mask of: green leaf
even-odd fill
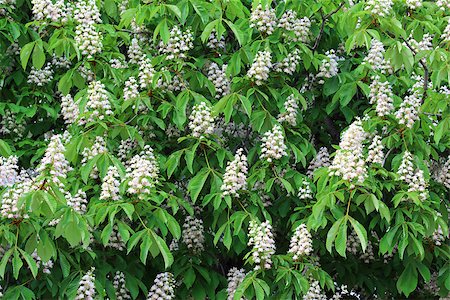
[[[396,284],[398,291],[404,293],[407,298],[416,288],[418,281],[418,275],[416,267],[414,263],[410,261],[406,266],[406,267],[402,273],[397,281],[397,284]]]
[[[4,141],[0,139],[0,155],[4,157],[9,157],[12,153],[11,146],[10,148],[9,144]]]
[[[183,281],[188,289],[192,287],[192,286],[195,281],[196,277],[194,269],[191,267],[189,268],[188,268],[186,272],[183,273]]]
[[[356,233],[360,241],[363,253],[364,251],[365,253],[367,246],[367,232],[365,228],[359,222],[353,218],[349,216],[349,219],[352,225],[352,226]]]
[[[34,278],[36,278],[38,272],[38,268],[36,263],[34,259],[32,258],[30,254],[19,248],[19,250],[22,255],[22,256],[27,263],[29,267]]]
[[[326,248],[331,254],[332,250],[332,247],[333,243],[336,238],[338,231],[339,228],[344,219],[344,217],[339,218],[341,219],[336,220],[330,229],[327,234],[326,244]]]
[[[190,193],[193,202],[195,203],[195,202],[199,195],[208,177],[210,172],[208,168],[203,168],[197,175],[190,180],[188,186],[188,190]]]
[[[40,41],[39,39],[34,48],[32,56],[32,61],[33,65],[36,69],[40,69],[44,66],[45,62],[45,56],[43,48],[43,45],[41,39]]]
[[[220,20],[218,19],[211,21],[210,23],[206,25],[204,30],[203,31],[201,35],[201,39],[204,44],[208,39],[210,35],[214,28],[215,27],[216,27]],[[216,33],[217,35],[217,32]]]
[[[180,20],[181,20],[181,12],[179,8],[177,6],[168,4],[162,4],[166,7]]]
[[[335,246],[336,250],[341,256],[346,257],[347,236],[347,217],[344,217],[344,219],[342,223],[339,228],[337,236],[335,242]]]
[[[226,23],[230,28],[233,32],[238,42],[241,46],[245,44],[245,37],[243,32],[234,24],[230,21],[225,19],[224,20]]]
[[[159,236],[154,232],[152,230],[151,233],[153,236],[153,238],[157,245],[159,250],[163,257],[166,269],[171,266],[174,260],[173,256],[170,251],[165,241]]]
[[[81,232],[78,225],[74,222],[70,222],[66,227],[64,232],[64,236],[71,246],[74,247],[79,244],[80,244],[81,240]]]
[[[20,270],[23,265],[23,263],[21,259],[20,258],[19,251],[15,250],[17,251],[14,251],[14,255],[12,261],[13,271],[13,275],[15,279],[18,279],[19,274]]]
[[[22,67],[25,70],[30,56],[34,47],[36,43],[36,41],[33,41],[23,46],[20,53],[20,59]]]

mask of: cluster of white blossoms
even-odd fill
[[[192,132],[192,136],[198,138],[208,134],[212,134],[214,131],[214,118],[212,114],[211,109],[205,102],[201,102],[201,103],[194,106],[192,111],[189,117],[189,128]]]
[[[116,69],[124,69],[128,68],[128,66],[127,62],[120,58],[113,58],[111,59],[110,59],[109,63],[111,67],[111,68]]]
[[[159,78],[157,82],[157,86],[163,93],[169,91],[173,92],[178,91],[180,91],[186,89],[189,85],[189,83],[182,77],[183,71],[181,71],[181,74],[178,73],[170,75],[172,76],[171,78],[167,78],[163,76]],[[163,71],[164,67],[160,70]]]
[[[52,67],[50,63],[47,63],[44,68],[40,69],[37,69],[33,66],[31,69],[29,74],[27,78],[27,83],[30,84],[34,84],[38,86],[43,86],[48,83],[53,79],[53,72],[54,74]]]
[[[275,125],[271,130],[266,132],[262,138],[262,145],[260,158],[265,159],[269,162],[272,162],[273,160],[277,160],[287,155],[287,147],[285,143],[283,133],[280,125]]]
[[[143,56],[139,67],[139,74],[138,76],[141,89],[145,89],[150,87],[152,83],[154,74],[155,74],[155,71],[151,63],[151,62],[150,58]]]
[[[194,47],[193,42],[194,38],[192,33],[190,29],[188,29],[183,33],[178,26],[174,26],[171,30],[169,39],[166,45],[162,40],[159,44],[159,49],[160,53],[168,55],[166,57],[167,60],[178,58],[182,59],[186,58],[187,52]]]
[[[418,192],[420,200],[425,200],[428,198],[428,194],[427,187],[428,185],[425,180],[423,170],[419,169],[415,169],[412,155],[409,151],[405,151],[403,156],[402,161],[398,169],[397,174],[399,175],[399,179],[407,183],[409,187],[408,192]]]
[[[111,200],[115,201],[120,199],[119,192],[119,187],[121,182],[120,179],[120,175],[116,166],[109,166],[106,176],[103,179],[101,189],[100,200]]]
[[[90,148],[88,147],[84,148],[82,152],[83,159],[81,160],[82,165],[87,165],[88,161],[92,159],[96,156],[107,152],[106,140],[101,136],[96,136],[95,140],[93,144]],[[98,170],[96,164],[90,174],[90,178],[97,179],[98,177]]]
[[[368,0],[366,3],[365,10],[370,12],[370,13],[379,17],[385,17],[389,15],[390,15],[392,8],[393,4],[393,0]]]
[[[51,65],[55,67],[56,68],[65,69],[69,69],[71,65],[71,63],[69,59],[68,59],[64,56],[57,56],[54,54],[53,54],[51,62]]]
[[[373,138],[371,143],[368,148],[368,155],[365,162],[369,163],[371,162],[376,163],[383,164],[384,158],[384,146],[382,143],[382,137],[376,134]]]
[[[300,187],[297,195],[299,199],[304,200],[309,199],[313,199],[313,191],[312,193],[310,182],[307,180],[303,180],[302,183],[301,187]]]
[[[17,156],[12,155],[7,158],[5,157],[0,156],[0,187],[6,187],[14,185],[17,179],[19,166],[18,168],[18,160]]]
[[[372,39],[371,46],[367,55],[364,59],[364,64],[371,66],[372,70],[381,72],[383,74],[389,73],[389,74],[393,72],[392,66],[389,61],[384,58],[385,51],[384,46],[382,42],[376,39]]]
[[[128,300],[132,299],[129,290],[125,287],[126,283],[125,276],[123,272],[117,271],[115,274],[113,281],[113,286],[115,290],[115,295],[117,300]]]
[[[86,109],[88,109],[91,113],[89,117],[88,122],[93,122],[97,120],[102,120],[108,115],[113,115],[113,113],[106,89],[104,84],[99,81],[93,81],[89,84],[87,94],[88,100],[86,104]]]
[[[422,93],[423,95],[422,89],[418,88],[413,88],[409,90],[411,94],[404,97],[403,101],[400,105],[399,109],[396,111],[395,116],[399,123],[400,124],[404,125],[409,128],[412,128],[415,122],[415,121],[419,119],[419,110],[422,104]]]
[[[117,151],[117,156],[121,162],[125,164],[128,156],[138,145],[137,141],[133,139],[129,138],[125,140],[121,140],[120,144]]]
[[[13,140],[13,141],[17,141],[21,139],[23,136],[25,129],[25,120],[23,119],[18,119],[15,113],[14,113],[10,110],[5,110],[4,115],[2,115],[2,118],[0,124],[0,134],[5,135],[10,135]]]
[[[315,280],[314,280],[309,283],[309,288],[307,292],[303,297],[303,300],[327,300],[327,298],[325,294],[323,292],[320,286],[319,281]]]
[[[235,267],[233,267],[228,271],[227,276],[227,280],[228,284],[227,287],[227,291],[228,297],[227,295],[227,300],[232,300],[234,299],[234,295],[238,286],[242,282],[246,275],[246,273],[244,269],[239,269]],[[243,298],[242,298],[238,300],[243,300]]]
[[[139,43],[139,42],[138,38],[134,37],[131,41],[129,48],[128,46],[127,56],[128,54],[129,63],[132,64],[140,64],[142,59],[144,55],[143,51]]]
[[[71,124],[76,123],[80,113],[80,110],[78,105],[70,94],[61,97],[61,113],[63,117],[66,124]]]
[[[424,34],[421,41],[419,42],[413,38],[412,34],[410,35],[408,40],[410,45],[416,53],[422,51],[426,51],[433,50],[434,48],[432,42],[434,36],[428,33],[427,33],[425,34]],[[406,45],[406,43],[403,44]]]
[[[446,9],[450,9],[450,0],[437,0],[436,3],[436,5],[441,9],[439,10],[445,11]]]
[[[253,7],[250,18],[250,27],[255,28],[262,33],[268,35],[272,34],[275,29],[277,25],[277,21],[276,17],[275,10],[268,5],[263,9],[262,5],[258,4],[257,6]]]
[[[126,249],[126,245],[121,236],[117,225],[114,225],[111,232],[108,243],[105,245],[108,247],[115,249],[119,251],[122,251]]]
[[[32,258],[35,260],[38,270],[42,265],[42,272],[45,274],[51,274],[51,269],[52,269],[54,264],[52,260],[51,259],[46,262],[42,262],[42,260],[38,254],[36,250],[31,254]]]
[[[249,238],[248,245],[253,246],[252,253],[252,260],[255,265],[254,270],[265,269],[270,269],[272,265],[272,261],[271,258],[273,254],[275,254],[276,247],[274,237],[272,231],[272,227],[268,220],[260,224],[255,220],[251,220],[249,224]]]
[[[80,65],[78,69],[79,74],[89,83],[93,81],[95,79],[95,75],[91,68],[84,65]]]
[[[159,168],[158,163],[155,156],[152,148],[147,144],[144,149],[141,153],[133,156],[127,164],[126,173],[126,178],[128,181],[128,187],[127,192],[131,194],[137,194],[140,199],[146,198],[144,197],[150,194],[151,190],[155,185],[158,181]]]
[[[63,143],[61,134],[56,134],[58,135],[53,135],[42,159],[38,167],[37,168],[37,172],[42,173],[48,171],[52,178],[51,177],[52,182],[57,185],[62,186],[61,178],[66,178],[68,172],[72,169],[69,164],[64,155],[65,151],[65,147]]]
[[[330,167],[331,172],[330,173],[331,176],[340,176],[345,180],[355,183],[360,183],[364,182],[367,172],[365,162],[363,156],[363,144],[367,137],[367,133],[363,129],[361,120],[357,119],[351,124],[341,137],[341,141],[339,145],[340,148],[336,151],[336,154]]]
[[[204,241],[205,243],[204,230],[203,221],[192,216],[187,216],[183,225],[183,230],[182,239],[183,243],[187,246],[188,250],[195,254],[198,254],[204,250]]]
[[[271,55],[270,51],[259,51],[256,55],[252,64],[251,68],[248,70],[247,75],[249,78],[254,80],[257,85],[261,85],[268,79],[270,70],[272,69]]]
[[[297,17],[297,13],[292,10],[286,10],[281,17],[278,22],[278,27],[283,28],[288,31],[292,31],[294,35],[293,37],[288,35],[289,39],[295,42],[301,42],[305,43],[309,41],[311,22],[309,18],[305,17],[301,19]]]
[[[44,21],[64,23],[68,21],[68,10],[70,13],[70,9],[65,4],[63,0],[58,0],[54,3],[50,0],[31,0],[32,6],[33,19],[39,21]]]
[[[353,231],[348,235],[347,240],[346,247],[346,251],[357,257],[366,263],[370,263],[371,261],[375,260],[375,256],[374,249],[372,242],[370,240],[368,241],[366,250],[363,253],[359,238],[356,233]]]
[[[345,285],[337,286],[337,283],[335,282],[336,291],[335,292],[330,300],[338,300],[353,299],[358,300],[362,299],[362,296],[358,293],[352,289],[353,290],[349,291],[347,285]]]
[[[214,86],[216,91],[216,95],[215,97],[219,99],[220,98],[230,93],[230,82],[226,74],[227,65],[223,64],[221,68],[219,67],[217,63],[213,62],[209,66],[207,75],[208,79],[212,82]]]
[[[408,8],[412,10],[422,7],[423,3],[422,4],[422,0],[406,0],[406,4],[408,7]]]
[[[80,214],[85,214],[87,210],[87,205],[88,203],[86,193],[80,189],[79,189],[76,194],[72,196],[68,191],[65,196],[67,203],[68,206],[74,209],[74,211],[78,212]]]
[[[165,272],[163,273],[159,273],[156,277],[147,297],[147,300],[170,300],[175,299],[175,285],[176,283],[173,274],[169,272]]]
[[[376,104],[376,111],[378,116],[383,117],[390,114],[394,110],[393,99],[393,95],[391,87],[388,81],[382,82],[379,75],[372,78],[372,82],[370,86],[369,100],[370,104]]]
[[[79,283],[79,285],[75,299],[76,300],[94,300],[96,295],[95,286],[95,275],[94,273],[95,269],[93,266],[81,279]]]
[[[307,173],[308,177],[312,178],[315,170],[322,167],[326,167],[330,166],[330,158],[328,150],[326,147],[321,147],[316,155],[311,161],[308,167]]]
[[[447,24],[441,36],[441,38],[444,42],[449,43],[450,41],[450,19],[449,19]]]
[[[438,225],[438,227],[433,233],[431,237],[433,241],[433,243],[437,246],[441,246],[445,240],[446,238],[444,235],[441,225]]]
[[[128,79],[125,83],[124,89],[123,92],[123,97],[125,101],[132,100],[138,97],[139,97],[139,90],[138,92],[139,86],[135,77],[132,76],[128,78]]]
[[[101,33],[97,31],[95,25],[101,22],[100,13],[98,8],[96,5],[95,0],[84,0],[77,2],[76,8],[74,12],[74,18],[77,23],[75,30],[75,42],[82,55],[89,57],[101,52],[103,47],[102,42],[102,37]]]
[[[225,173],[223,177],[223,183],[221,187],[222,193],[223,196],[230,195],[230,196],[239,197],[239,190],[246,190],[247,186],[247,176],[248,168],[247,157],[243,153],[243,149],[241,148],[237,150],[233,161],[228,162]]]
[[[9,12],[8,10],[14,11],[15,9],[16,0],[0,0],[0,16],[7,16]],[[1,291],[1,285],[0,287],[0,293]]]
[[[305,224],[300,224],[296,229],[290,241],[290,245],[288,253],[293,254],[293,260],[296,261],[301,257],[310,255],[313,250],[312,245],[312,237]]]
[[[274,64],[274,70],[277,72],[283,72],[290,75],[293,75],[295,71],[301,60],[300,51],[299,49],[294,49],[293,51],[288,53],[286,57],[280,62]]]
[[[323,78],[331,78],[337,75],[339,71],[338,64],[339,61],[343,60],[343,58],[337,56],[335,51],[336,50],[332,49],[327,51],[325,54],[328,58],[323,59],[319,68],[319,72],[316,76],[317,78],[321,78],[318,82],[319,84],[323,84],[324,83],[324,79]]]
[[[298,108],[297,100],[293,94],[291,94],[287,99],[285,103],[284,104],[285,112],[279,114],[277,120],[279,123],[285,122],[289,123],[292,126],[296,126],[297,122],[296,120],[299,107]]]
[[[438,161],[432,161],[431,170],[431,175],[433,179],[437,182],[442,184],[448,189],[450,189],[450,156],[445,159],[446,158],[442,158]]]
[[[25,194],[29,192],[33,189],[33,180],[30,176],[26,171],[22,170],[17,178],[16,178],[14,186],[9,188],[5,191],[0,199],[1,203],[0,214],[2,217],[12,219],[21,217],[28,218],[27,214],[21,212],[23,206],[19,207],[18,204],[20,198]]]
[[[208,39],[207,46],[209,49],[217,51],[226,49],[225,48],[225,37],[223,34],[220,38],[220,40],[217,36],[217,34],[215,29],[213,29]]]

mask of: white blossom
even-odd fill
[[[117,167],[111,165],[108,169],[107,173],[103,180],[101,188],[100,200],[111,200],[115,201],[120,199],[119,193],[120,177]]]
[[[87,210],[87,205],[88,203],[86,193],[80,189],[79,189],[76,194],[72,196],[68,191],[65,196],[67,203],[68,206],[72,208],[77,212],[80,214],[85,214]]]
[[[139,87],[135,77],[131,77],[125,82],[125,86],[123,92],[123,96],[125,101],[131,100],[136,98],[139,97],[139,93],[138,89]]]
[[[124,272],[116,271],[113,281],[113,286],[115,290],[115,292],[116,300],[130,300],[132,299],[130,293],[130,292],[126,287],[126,281]]]
[[[371,162],[376,163],[383,164],[384,156],[385,156],[383,151],[384,149],[381,138],[379,135],[375,135],[372,140],[371,144],[369,145],[368,152],[368,156],[366,159],[367,163]]]
[[[174,26],[171,30],[169,39],[166,45],[162,40],[159,45],[159,49],[160,53],[167,55],[165,59],[169,60],[177,58],[183,59],[187,57],[187,52],[193,48],[193,42],[194,38],[192,32],[188,29],[183,33],[178,26]]]
[[[69,69],[71,65],[71,62],[64,56],[57,56],[54,54],[53,54],[51,62],[51,65],[56,68],[65,69]]]
[[[12,155],[8,157],[8,158],[0,156],[0,187],[8,187],[12,186],[16,182],[18,175],[18,157],[14,155]]]
[[[78,104],[74,102],[73,98],[69,93],[61,98],[61,112],[66,124],[71,124],[76,123],[80,113],[80,110]]]
[[[439,10],[445,11],[446,9],[450,9],[450,0],[437,0],[436,3],[436,5],[441,9]]]
[[[128,193],[138,195],[138,198],[142,199],[146,197],[145,196],[150,194],[151,190],[155,185],[158,181],[159,168],[158,163],[154,154],[153,150],[150,146],[146,145],[144,149],[141,153],[134,156],[131,159],[127,164],[126,173],[126,178],[128,181]]]
[[[269,161],[267,162],[272,162],[274,159],[277,160],[287,155],[287,146],[285,145],[284,138],[281,126],[275,125],[271,130],[266,132],[262,138],[262,145],[260,158]]]
[[[287,99],[285,103],[284,104],[285,112],[279,114],[277,120],[279,123],[285,122],[289,123],[292,126],[296,126],[297,122],[296,120],[299,107],[298,108],[297,100],[293,94],[291,94]]]
[[[116,69],[124,69],[128,68],[128,64],[122,59],[118,59],[114,58],[110,60],[109,63],[111,67],[111,68]]]
[[[204,244],[205,242],[203,220],[190,216],[187,216],[183,225],[183,229],[182,240],[183,242],[192,253],[197,254],[201,253],[204,249]]]
[[[94,300],[96,295],[95,286],[95,273],[94,275],[95,268],[91,266],[91,269],[81,278],[75,299],[76,300]]]
[[[268,51],[259,51],[256,55],[254,59],[253,63],[250,69],[248,70],[247,75],[250,79],[254,80],[257,85],[262,85],[269,77],[269,73],[272,67],[271,58],[271,53]]]
[[[439,161],[433,161],[432,164],[431,173],[431,177],[437,182],[442,184],[448,189],[450,189],[450,156],[446,158],[447,159],[443,158],[439,159]]]
[[[64,23],[68,20],[67,8],[63,0],[58,0],[54,3],[50,0],[31,0],[32,8],[33,18],[38,21],[44,21]]]
[[[300,224],[296,229],[290,241],[290,245],[288,253],[293,254],[293,261],[297,260],[301,257],[310,255],[313,250],[312,245],[312,237],[305,224]]]
[[[313,177],[313,174],[316,169],[323,167],[328,167],[330,164],[330,159],[328,149],[325,147],[321,147],[314,158],[311,161],[308,167],[307,175],[311,178]]]
[[[22,170],[16,180],[14,186],[7,188],[0,199],[1,202],[0,215],[5,218],[12,219],[21,217],[28,218],[28,215],[24,212],[22,212],[23,206],[18,206],[19,199],[28,192],[32,191],[33,187],[33,180],[30,176],[26,171]]]
[[[92,57],[96,54],[101,52],[103,47],[102,40],[102,34],[98,31],[97,31],[95,26],[90,24],[78,24],[75,29],[75,43],[80,51],[82,55],[84,55],[88,57]]]
[[[420,200],[426,200],[428,197],[427,184],[424,177],[424,172],[420,169],[416,169],[414,165],[413,156],[409,151],[405,151],[403,155],[402,161],[398,169],[397,174],[399,175],[399,179],[407,183],[409,187],[408,192],[418,192]]]
[[[326,58],[322,60],[321,64],[319,67],[319,73],[315,76],[318,78],[331,78],[337,75],[339,71],[338,64],[338,62],[343,59],[339,57],[336,54],[334,49],[330,49],[332,50],[328,50],[325,54],[327,56]],[[320,79],[318,83],[323,85],[324,81],[325,80],[321,79]]]
[[[192,112],[189,117],[189,128],[192,132],[192,136],[196,137],[198,138],[208,134],[212,134],[214,131],[214,118],[212,115],[211,109],[205,102],[201,102],[201,103],[194,106]]]
[[[408,7],[408,8],[412,10],[422,7],[423,3],[422,4],[422,0],[406,0],[406,4]]]
[[[126,245],[121,236],[119,232],[118,226],[115,224],[112,229],[111,234],[109,238],[108,243],[105,245],[108,247],[115,249],[119,251],[122,251],[126,249]]]
[[[307,292],[303,297],[303,300],[327,300],[327,298],[320,286],[319,281],[314,280],[309,283],[309,288]]]
[[[95,140],[92,146],[88,148],[89,147],[87,147],[83,149],[82,154],[83,158],[81,162],[83,166],[87,164],[89,160],[93,159],[96,156],[107,152],[106,140],[101,136],[96,136]],[[94,166],[94,167],[90,174],[91,178],[96,179],[98,178],[98,171],[97,166]]]
[[[135,37],[131,40],[131,43],[129,47],[128,48],[127,54],[129,59],[129,63],[132,64],[140,64],[143,57],[144,56],[145,58],[145,56],[141,47],[139,44],[139,40]]]
[[[226,49],[225,48],[225,37],[223,34],[220,38],[220,40],[217,36],[217,33],[215,29],[213,29],[208,39],[207,46],[209,49],[217,51]]]
[[[170,300],[175,299],[175,280],[173,274],[169,272],[165,272],[163,273],[159,273],[156,277],[147,297],[147,300]]]
[[[250,238],[248,244],[249,246],[253,246],[252,253],[252,261],[255,265],[255,270],[264,269],[270,269],[272,265],[271,257],[275,252],[276,249],[275,242],[272,231],[272,227],[268,220],[260,224],[255,220],[251,220],[249,226],[249,236]]]
[[[311,22],[309,18],[305,17],[301,18],[301,19],[297,17],[297,13],[292,10],[287,10],[281,17],[278,22],[278,27],[282,28],[293,33],[293,36],[287,35],[289,39],[295,42],[301,42],[305,43],[309,41]]]
[[[25,131],[25,121],[23,118],[21,119],[17,117],[15,113],[14,113],[10,110],[5,110],[4,114],[0,117],[2,118],[0,124],[0,134],[5,135],[10,135],[13,140],[13,141],[17,141],[21,139],[22,138]]]
[[[392,10],[393,2],[392,0],[368,0],[366,3],[365,10],[369,11],[370,13],[379,17],[385,17],[389,16]]]
[[[385,50],[382,42],[376,39],[372,39],[371,46],[367,55],[364,59],[364,64],[371,66],[372,70],[381,72],[383,74],[387,73],[391,74],[393,72],[392,67],[389,60],[384,59]]]
[[[152,83],[155,71],[151,63],[151,59],[147,57],[143,57],[140,64],[139,69],[139,74],[138,76],[141,89],[151,88],[150,87]]]
[[[241,148],[237,150],[233,161],[227,163],[226,171],[223,177],[223,183],[221,187],[222,193],[223,196],[230,195],[230,196],[239,197],[239,190],[246,190],[247,186],[247,176],[248,168],[247,157],[243,153],[243,149]]]
[[[253,8],[251,13],[250,20],[250,27],[255,28],[262,33],[267,35],[271,35],[275,29],[277,24],[275,23],[277,22],[276,17],[275,10],[269,6],[263,9],[262,5],[259,4]]]
[[[378,116],[383,117],[390,114],[394,110],[393,101],[393,96],[391,87],[388,81],[381,82],[380,78],[377,74],[376,76],[372,78],[372,82],[370,86],[369,100],[370,104],[376,104],[376,111]]]
[[[421,93],[419,92],[415,92],[411,94],[406,96],[405,97],[398,110],[396,111],[395,116],[399,123],[400,124],[404,125],[409,128],[412,128],[415,122],[415,121],[419,119],[419,110],[421,106],[422,102]]]
[[[309,199],[313,199],[313,193],[311,188],[310,183],[308,180],[304,179],[302,182],[302,183],[301,187],[300,187],[297,195],[299,199],[304,200]]]
[[[93,81],[89,84],[87,94],[88,100],[86,104],[86,108],[90,113],[89,117],[88,122],[93,122],[97,120],[104,120],[105,116],[114,114],[111,107],[108,94],[105,88],[105,85],[99,81]]]
[[[246,273],[244,269],[239,269],[235,267],[233,267],[228,271],[227,275],[227,279],[228,283],[227,287],[227,291],[228,297],[227,295],[227,300],[232,300],[234,299],[234,295],[238,286],[242,282],[246,275]],[[242,298],[238,300],[243,300],[243,298]]]
[[[37,69],[33,66],[31,69],[27,79],[27,83],[32,84],[34,84],[38,86],[43,86],[48,83],[53,79],[53,75],[54,73],[50,63],[47,63],[44,68],[40,69]]]
[[[56,134],[58,135],[53,135],[42,159],[38,167],[37,166],[37,170],[40,174],[46,170],[51,177],[51,181],[57,185],[62,186],[61,178],[65,179],[67,177],[67,173],[72,169],[69,164],[64,155],[65,151],[65,147],[63,144],[61,134]]]
[[[127,158],[132,151],[136,148],[138,144],[136,140],[129,138],[125,140],[121,140],[119,147],[118,146],[117,156],[121,162],[125,164],[127,159]]]
[[[214,62],[212,62],[209,67],[207,76],[209,81],[210,80],[213,84],[214,86],[216,91],[216,95],[215,97],[219,99],[220,98],[230,93],[230,82],[226,74],[227,65],[223,64],[221,68]]]
[[[38,270],[42,265],[42,272],[45,274],[51,274],[51,269],[52,269],[54,264],[52,260],[51,259],[46,262],[42,262],[42,260],[39,256],[36,250],[31,254],[32,258],[35,260]]]
[[[301,50],[295,49],[293,51],[288,53],[288,54],[281,62],[277,63],[274,64],[274,70],[277,72],[283,72],[287,74],[292,75],[294,74],[301,60],[300,51]]]

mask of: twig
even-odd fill
[[[423,87],[424,91],[422,99],[423,101],[426,97],[428,88],[429,75],[429,71],[427,66],[423,59],[420,59],[419,62],[423,68],[424,70],[424,85]],[[405,38],[401,37],[401,38],[407,47],[410,49],[414,56],[418,55],[417,54],[417,52],[415,50],[408,42]]]
[[[325,15],[323,13],[322,7],[320,10],[322,20],[320,30],[313,47],[312,49],[313,51],[317,48],[323,34],[324,29],[326,21],[333,15],[336,13],[344,6],[345,2],[344,0],[336,9],[329,13]]]

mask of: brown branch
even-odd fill
[[[344,6],[345,2],[344,0],[336,9],[329,13],[325,15],[323,13],[322,7],[320,10],[322,20],[320,30],[313,47],[312,49],[313,51],[317,48],[323,34],[326,21],[333,15],[336,13]]]
[[[420,59],[419,62],[422,67],[423,67],[424,71],[424,85],[423,87],[424,91],[422,99],[422,102],[426,97],[428,88],[429,74],[429,70],[426,64],[423,60],[424,59]],[[410,49],[414,56],[418,55],[417,54],[417,52],[415,50],[408,42],[405,38],[401,37],[401,38],[407,47]]]

